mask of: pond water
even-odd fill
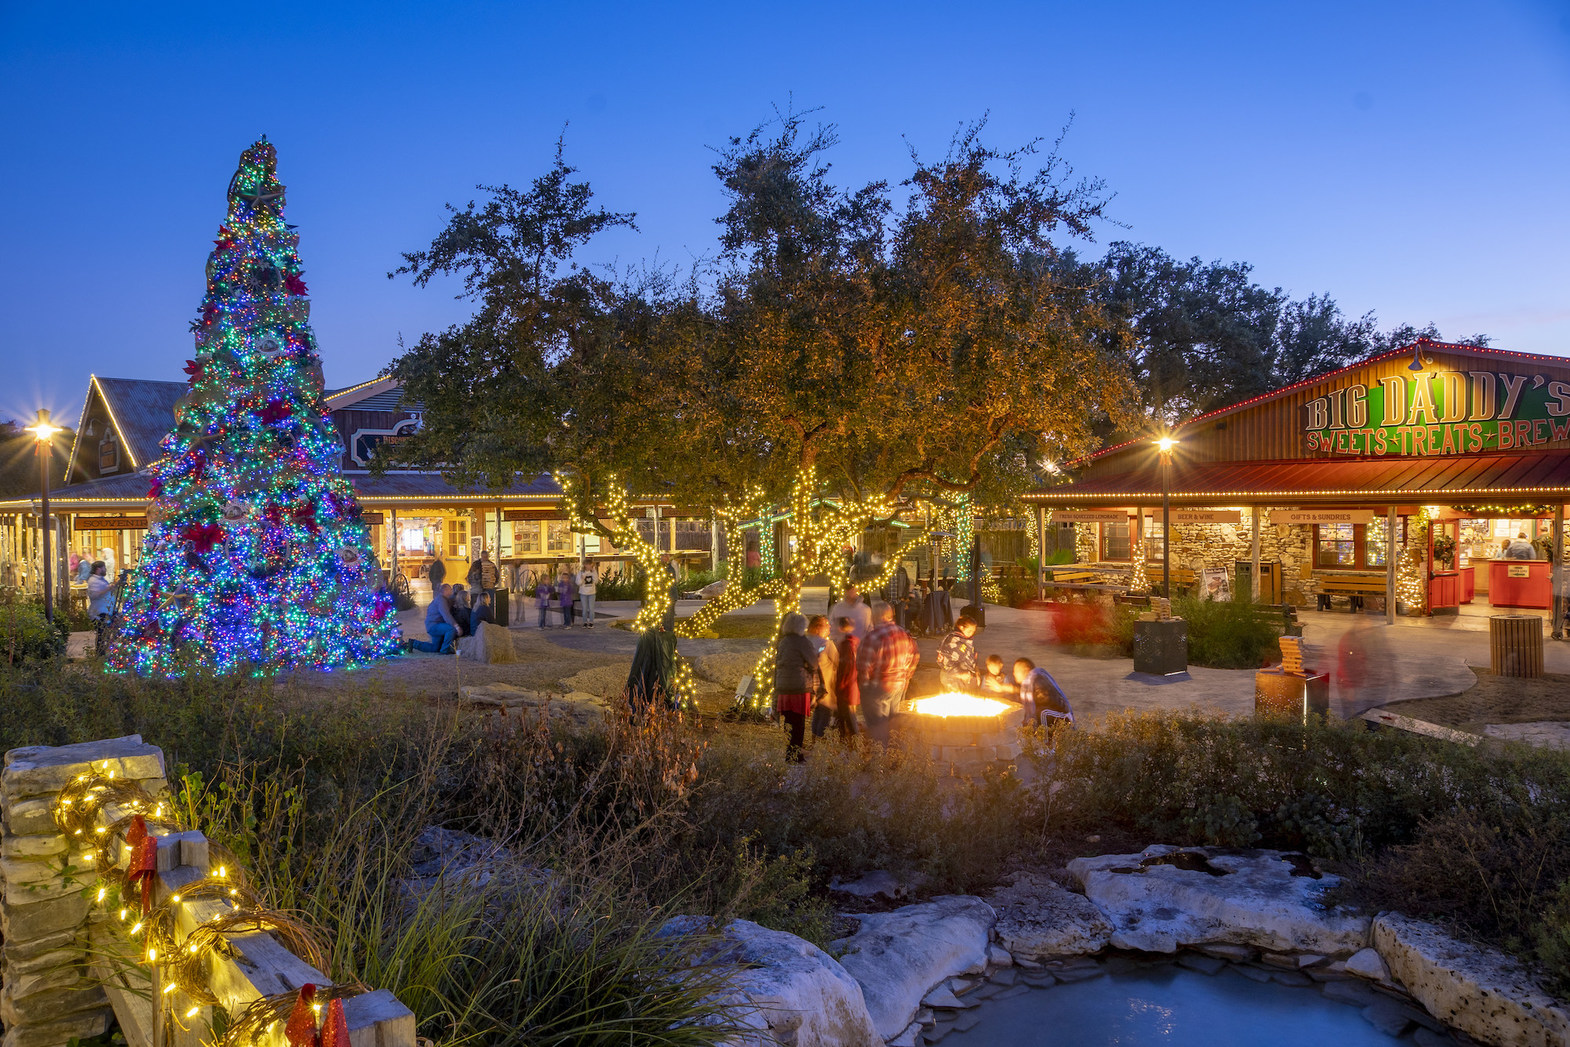
[[[1258,1047],[1388,1047],[1413,1041],[1384,1034],[1365,1021],[1358,1008],[1324,997],[1317,989],[1256,982],[1227,970],[1212,976],[1171,965],[1161,965],[1134,972],[1120,972],[986,1002],[973,1013],[979,1020],[967,1032],[951,1031],[942,1041],[948,1047],[985,1044],[1000,1047],[1147,1047]]]

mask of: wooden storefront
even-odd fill
[[[1176,440],[1166,470],[1152,438],[1130,441],[1068,465],[1061,483],[1028,494],[1043,532],[1051,521],[1076,525],[1076,569],[1113,585],[1145,579],[1160,585],[1163,492],[1172,505],[1172,587],[1228,576],[1228,587],[1252,589],[1257,579],[1277,601],[1313,606],[1344,598],[1353,606],[1383,604],[1387,613],[1443,614],[1485,604],[1550,611],[1553,593],[1563,593],[1564,504],[1570,497],[1570,359],[1426,341],[1191,420],[1169,434]],[[1524,532],[1536,560],[1502,560],[1502,549]]]

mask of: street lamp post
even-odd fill
[[[52,464],[52,437],[62,430],[51,422],[48,409],[39,409],[35,425],[27,429],[37,437],[36,451],[40,465],[41,495],[40,501],[42,544],[42,570],[44,613],[46,620],[53,623],[53,580],[51,540],[51,524],[49,504],[50,480],[50,468]]]
[[[1177,442],[1169,436],[1163,436],[1155,442],[1160,455],[1160,468],[1162,493],[1163,545],[1163,596],[1170,599],[1170,471],[1171,453]]]

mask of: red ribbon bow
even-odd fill
[[[153,882],[157,871],[157,837],[148,833],[146,822],[142,815],[138,814],[133,817],[126,835],[126,843],[129,851],[126,880],[129,886],[139,886],[140,890],[142,914],[144,918],[151,910]]]
[[[318,1030],[313,1004],[318,989],[314,984],[307,983],[301,987],[285,1027],[285,1039],[289,1047],[350,1047],[349,1034],[342,999],[334,999],[329,1002],[325,1019]]]
[[[289,1047],[316,1047],[317,1039],[316,1019],[312,1009],[316,988],[314,984],[309,983],[302,985],[285,1027],[285,1039]]]

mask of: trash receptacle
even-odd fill
[[[1170,676],[1186,673],[1188,652],[1187,620],[1177,618],[1149,621],[1140,619],[1134,623],[1133,668],[1136,673],[1160,676]]]
[[[492,621],[498,625],[506,626],[510,624],[509,607],[509,592],[504,588],[491,589],[493,615]]]
[[[1260,564],[1260,587],[1259,602],[1269,604],[1278,604],[1282,602],[1282,584],[1281,566],[1278,561],[1266,561],[1262,560]],[[1246,597],[1251,594],[1252,560],[1236,560],[1235,565],[1235,583],[1234,594],[1240,594]]]
[[[1496,675],[1533,678],[1542,676],[1544,651],[1542,615],[1511,614],[1490,616],[1491,669]]]

